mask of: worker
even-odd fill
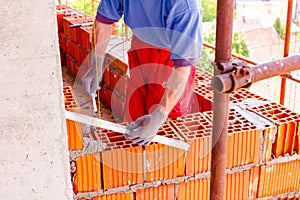
[[[165,122],[168,117],[177,117],[189,113],[193,102],[192,91],[195,78],[195,65],[199,63],[202,47],[202,18],[199,0],[106,0],[102,0],[99,5],[96,16],[95,25],[95,35],[96,45],[91,67],[89,71],[82,77],[83,86],[89,95],[95,93],[102,78],[102,71],[104,54],[110,38],[112,24],[116,22],[123,16],[125,24],[130,27],[133,33],[130,50],[128,51],[129,69],[127,84],[125,107],[125,115],[124,120],[128,122],[132,122],[127,128],[133,132],[125,135],[131,140],[141,145],[148,145],[154,137],[161,126]]]

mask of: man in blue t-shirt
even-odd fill
[[[139,144],[146,145],[150,143],[160,127],[168,117],[177,117],[190,112],[193,101],[192,96],[193,85],[195,77],[195,65],[199,63],[202,47],[202,18],[199,0],[102,0],[99,5],[96,17],[95,24],[96,55],[91,70],[83,76],[82,81],[86,91],[90,94],[95,93],[102,76],[102,63],[104,55],[111,33],[111,26],[123,16],[125,24],[132,29],[133,35],[130,49],[128,53],[129,65],[130,72],[127,85],[125,109],[125,121],[129,122],[134,121],[128,128],[134,130],[127,137]],[[98,70],[94,69],[98,66]]]

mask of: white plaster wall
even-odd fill
[[[65,126],[62,87],[62,78],[59,58],[55,4],[54,0],[0,0],[0,125],[0,199],[56,199],[72,199],[72,191],[69,173],[69,167],[67,143],[67,136]]]

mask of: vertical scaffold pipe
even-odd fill
[[[291,31],[292,14],[293,10],[293,0],[288,0],[288,7],[287,14],[286,27],[285,36],[284,53],[284,57],[290,56],[289,55],[290,37]],[[286,82],[286,77],[284,76],[282,76],[281,78],[281,82],[280,99],[280,104],[284,105],[285,101]]]
[[[226,162],[227,142],[228,122],[229,100],[229,94],[220,93],[214,90],[213,105],[213,117],[212,140],[212,155],[211,176],[210,199],[215,200],[223,200],[225,195],[226,181]],[[216,75],[220,73],[218,69],[217,70],[218,63],[225,63],[231,61],[232,41],[233,14],[234,6],[234,0],[217,0],[217,16],[216,37],[215,66],[214,74]]]

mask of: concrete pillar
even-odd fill
[[[0,199],[72,199],[72,191],[69,172],[69,167],[66,130],[65,125],[62,86],[62,76],[60,66],[55,9],[54,0],[0,0],[0,126]]]

